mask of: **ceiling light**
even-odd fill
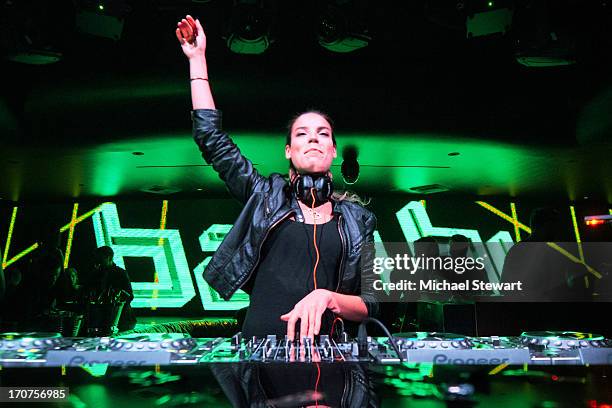
[[[516,61],[527,67],[547,67],[569,65],[576,63],[576,40],[572,34],[570,27],[562,25],[555,17],[559,10],[551,10],[555,2],[548,2],[544,0],[534,0],[515,11],[512,28]],[[565,10],[560,14],[571,13],[569,10]]]
[[[50,64],[60,61],[63,56],[61,49],[66,37],[66,27],[71,28],[70,23],[66,18],[69,14],[68,7],[64,4],[56,4],[51,2],[37,1],[33,0],[29,2],[5,1],[0,3],[0,49],[5,58],[11,61],[25,64],[36,65]]]
[[[319,44],[323,47],[333,52],[342,53],[348,53],[368,46],[372,39],[365,24],[363,24],[360,11],[356,6],[354,1],[348,1],[334,0],[328,2],[325,9],[320,15],[316,27],[316,33]]]
[[[226,37],[226,43],[228,47],[232,52],[240,54],[262,54],[267,50],[273,40],[270,39],[271,21],[270,10],[266,7],[265,0],[235,0],[230,23],[229,33]]]
[[[488,1],[480,0],[466,2],[464,6],[460,10],[466,13],[466,32],[467,38],[471,38],[483,36],[488,36],[496,34],[505,34],[510,30],[512,22],[514,9],[514,0],[508,0]]]
[[[130,6],[122,0],[106,0],[102,1],[88,0],[75,0],[76,10],[76,28],[79,32],[99,37],[107,38],[117,41],[121,38],[126,15],[132,10]]]

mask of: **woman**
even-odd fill
[[[188,16],[177,24],[176,35],[189,62],[195,139],[205,159],[217,171],[232,195],[244,204],[244,209],[203,273],[206,280],[226,301],[241,287],[250,292],[251,302],[243,327],[243,335],[287,334],[293,341],[298,321],[300,337],[313,337],[319,333],[328,334],[332,319],[326,319],[322,326],[322,316],[326,313],[357,322],[377,313],[378,305],[369,283],[372,273],[362,274],[363,269],[369,270],[373,257],[373,234],[376,224],[374,215],[360,205],[332,194],[330,166],[336,155],[336,145],[331,122],[325,115],[314,111],[301,114],[292,121],[284,155],[290,162],[290,183],[278,173],[266,177],[260,175],[249,160],[245,159],[227,134],[221,130],[221,113],[216,110],[209,83],[205,53],[206,37],[199,21]]]

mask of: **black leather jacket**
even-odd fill
[[[239,149],[221,128],[221,112],[217,110],[200,109],[192,112],[194,138],[199,147],[206,162],[212,165],[228,188],[232,196],[245,205],[238,218],[205,269],[204,278],[226,301],[250,279],[258,264],[261,247],[271,229],[294,214],[301,214],[298,202],[289,192],[287,179],[275,172],[268,177],[261,176],[249,160],[242,156]],[[342,200],[333,202],[333,212],[338,215],[338,227],[343,248],[339,270],[338,285],[335,292],[360,296],[367,307],[369,316],[377,316],[379,306],[372,289],[373,274],[360,272],[372,269],[374,255],[373,234],[376,227],[376,218],[372,212],[355,203]]]

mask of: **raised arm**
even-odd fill
[[[192,103],[193,110],[200,109],[216,109],[208,79],[208,72],[205,54],[206,44],[206,36],[199,20],[195,20],[188,14],[185,19],[183,19],[177,24],[176,35],[181,45],[183,52],[189,61]]]
[[[214,169],[225,183],[232,195],[244,204],[254,192],[265,188],[265,178],[259,174],[250,161],[244,157],[228,135],[221,128],[221,112],[216,110],[209,82],[207,63],[205,54],[206,44],[206,37],[200,22],[188,15],[177,24],[176,35],[184,54],[188,58],[190,67],[190,77],[193,113],[192,117],[194,138],[199,147],[206,162],[212,165]]]

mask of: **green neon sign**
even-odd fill
[[[116,205],[111,202],[102,205],[96,214],[92,217],[97,245],[110,245],[115,252],[115,263],[121,267],[125,267],[123,257],[149,257],[153,259],[159,282],[132,282],[135,298],[132,303],[133,307],[180,307],[192,299],[195,294],[180,235],[178,230],[125,228],[120,226]],[[473,242],[483,242],[479,230],[447,227],[434,227],[423,204],[418,201],[411,201],[396,213],[403,234],[410,248],[414,251],[413,242],[423,236],[450,237],[455,234],[461,234],[467,237]],[[229,301],[225,301],[203,279],[202,273],[212,257],[208,256],[192,270],[204,310],[236,310],[249,306],[249,296],[242,290],[237,291]],[[499,282],[505,256],[514,243],[509,231],[498,231],[481,247],[473,247],[474,255],[483,257],[488,278],[492,282]],[[231,228],[232,224],[213,224],[200,235],[199,241],[203,252],[215,252]],[[376,245],[377,256],[386,257],[384,245]],[[375,243],[382,244],[382,239],[379,232],[375,230],[374,237]],[[387,282],[391,270],[384,270],[382,277]],[[492,243],[503,245],[487,245]]]
[[[411,250],[414,254],[414,247],[413,242],[420,238],[428,236],[449,238],[456,234],[464,235],[474,243],[484,242],[478,230],[447,227],[434,227],[425,208],[421,202],[417,201],[411,201],[395,213],[404,236]],[[499,231],[486,241],[485,245],[472,246],[472,251],[474,251],[476,257],[483,257],[485,268],[489,281],[495,283],[500,281],[505,256],[514,243],[510,234],[508,231]]]
[[[151,229],[125,228],[121,227],[116,205],[112,203],[104,203],[92,218],[97,246],[109,245],[114,251],[114,262],[120,267],[125,268],[123,257],[147,257],[152,258],[158,278],[158,282],[131,282],[135,297],[131,304],[135,308],[170,308],[181,307],[194,297],[195,293],[180,234],[178,230],[168,229]]]
[[[194,275],[204,310],[239,310],[249,305],[249,295],[240,289],[227,301],[223,300],[219,294],[212,288],[208,284],[204,279],[202,273],[213,256],[209,256],[194,268]],[[200,235],[199,240],[203,252],[212,252],[216,251],[232,226],[231,224],[214,224],[206,230]]]

